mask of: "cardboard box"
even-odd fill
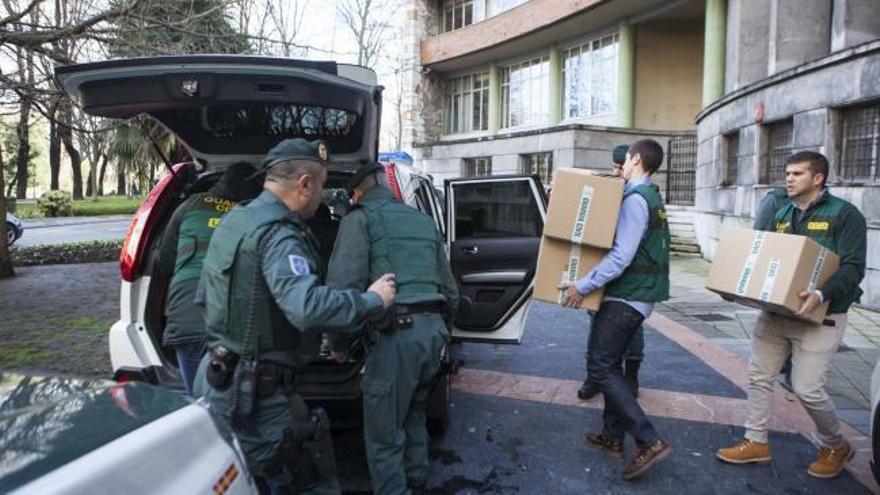
[[[555,239],[544,236],[541,243],[537,267],[533,297],[543,301],[559,304],[564,302],[566,291],[562,291],[557,288],[564,283],[573,282],[587,274],[604,256],[605,250]],[[600,306],[604,289],[600,288],[585,296],[580,307],[584,309],[597,310]]]
[[[724,231],[718,242],[706,287],[719,294],[733,297],[737,302],[791,317],[800,307],[802,301],[797,295],[802,291],[815,289],[822,286],[839,268],[839,256],[804,236],[730,228]],[[818,323],[824,321],[828,306],[827,301],[806,317],[798,318]]]
[[[598,176],[579,169],[557,169],[550,197],[547,217],[544,228],[544,235],[574,243],[608,249],[612,247],[623,194],[624,180],[606,176]]]

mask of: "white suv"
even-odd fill
[[[90,115],[128,119],[146,113],[178,136],[195,161],[173,165],[150,192],[132,220],[119,258],[122,277],[119,320],[110,328],[110,352],[115,378],[181,386],[174,353],[161,345],[164,328],[164,303],[169,280],[153,276],[154,255],[165,225],[173,210],[189,194],[207,189],[225,167],[240,160],[257,163],[268,150],[283,138],[325,139],[331,150],[326,197],[338,214],[340,191],[361,160],[377,160],[382,88],[371,69],[334,63],[226,55],[192,55],[122,60],[58,67],[55,75],[62,87]],[[462,306],[455,320],[454,340],[519,343],[531,291],[547,200],[539,180],[533,176],[499,176],[477,179],[452,179],[445,182],[445,198],[441,201],[431,181],[410,167],[388,163],[385,169],[397,197],[432,217],[446,238],[450,261],[461,290]],[[301,392],[306,399],[323,404],[337,423],[345,411],[358,411],[351,401],[360,402],[363,352],[356,352],[351,362],[339,365],[319,357],[303,371]],[[428,416],[433,426],[444,426],[448,418],[449,376],[443,373],[433,396]],[[334,215],[331,224],[315,234],[335,238],[340,215]],[[447,371],[452,359],[448,351],[444,358]]]

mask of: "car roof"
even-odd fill
[[[0,452],[2,456],[0,475],[0,492],[5,493],[31,481],[85,454],[176,410],[191,404],[189,400],[174,392],[142,383],[119,384],[108,380],[36,375],[12,372],[0,372]]]

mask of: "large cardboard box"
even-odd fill
[[[560,304],[564,302],[566,291],[562,291],[557,288],[565,283],[573,282],[587,274],[604,256],[605,250],[555,239],[544,236],[541,243],[534,288],[533,297],[543,301]],[[580,308],[598,311],[604,290],[600,288],[584,297]]]
[[[800,308],[802,301],[798,296],[798,292],[820,288],[839,268],[839,256],[804,236],[730,228],[724,231],[718,242],[706,287],[719,294],[733,297],[737,302],[791,317]],[[827,301],[804,318],[798,318],[818,323],[824,320],[828,306]]]
[[[547,216],[544,228],[544,235],[574,243],[608,249],[613,243],[624,187],[624,180],[616,178],[595,175],[581,169],[556,169]]]

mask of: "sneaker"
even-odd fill
[[[816,461],[811,464],[808,469],[808,474],[818,478],[833,478],[839,475],[847,462],[853,458],[855,451],[848,442],[844,440],[843,446],[836,448],[820,448]]]
[[[582,400],[588,400],[595,396],[599,392],[599,388],[595,383],[588,379],[583,382],[583,383],[577,392],[577,397]]]
[[[669,456],[672,452],[672,447],[662,439],[658,439],[652,443],[644,446],[638,446],[635,457],[629,466],[623,471],[623,479],[628,480],[636,478],[657,463]]]
[[[747,439],[745,439],[733,446],[719,449],[716,453],[716,457],[722,461],[734,464],[767,463],[771,460],[771,452],[769,444],[757,442]]]
[[[623,456],[623,445],[621,441],[615,440],[604,434],[601,433],[597,434],[587,434],[585,438],[586,443],[606,453],[614,460],[622,460]]]

